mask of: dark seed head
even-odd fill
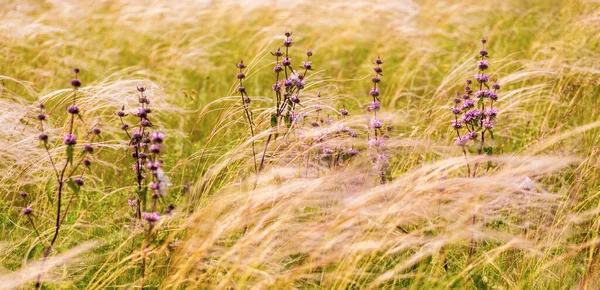
[[[71,84],[73,87],[77,87],[76,88],[81,86],[81,81],[77,79],[73,79],[72,81],[71,79]]]
[[[29,207],[24,207],[22,211],[23,215],[28,215],[32,214],[33,210]]]
[[[39,140],[43,141],[47,141],[48,139],[48,135],[44,133],[41,133],[38,137]]]
[[[97,128],[93,128],[92,131],[92,133],[96,135],[100,135],[101,133],[101,129]]]
[[[71,106],[69,106],[67,111],[69,112],[67,113],[73,114],[74,114],[74,115],[79,113],[80,112],[77,106],[73,105]]]
[[[243,62],[244,61],[240,61],[237,65],[238,68],[241,69],[246,68],[246,67]]]
[[[76,72],[76,74],[80,72],[80,69],[79,68],[74,68],[73,70],[75,74]]]
[[[40,115],[37,115],[37,119],[41,121],[47,120],[46,119],[46,115],[42,114],[38,114]]]
[[[84,182],[82,178],[78,177],[73,180],[75,184],[77,184],[79,186],[83,186]]]

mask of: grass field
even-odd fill
[[[311,1],[3,0],[0,13],[0,289],[438,289],[599,289],[600,283],[600,1],[511,0],[501,1]],[[478,98],[464,89],[468,78],[473,90],[499,96]],[[477,139],[455,145],[458,133],[478,135]],[[457,90],[457,107],[474,100],[474,107],[452,113]],[[480,108],[484,117],[460,122]],[[487,114],[492,106],[499,111],[496,117]],[[478,81],[479,74],[489,74],[490,80]],[[272,89],[277,80],[282,87],[280,93]],[[463,127],[456,130],[451,125],[456,119]],[[286,54],[293,64],[285,66]],[[284,67],[274,74],[275,64]],[[280,48],[283,56],[272,55]]]

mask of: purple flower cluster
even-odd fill
[[[381,120],[377,118],[377,113],[381,107],[381,103],[379,99],[380,93],[380,89],[377,85],[380,83],[383,70],[381,66],[383,62],[379,56],[375,61],[375,65],[373,68],[375,75],[371,80],[373,87],[369,90],[369,95],[372,99],[367,106],[367,111],[371,112],[372,114],[369,125],[366,127],[374,132],[368,136],[368,146],[371,151],[371,155],[373,158],[373,168],[377,170],[379,179],[382,184],[385,183],[389,175],[389,163],[386,154],[382,152],[385,148],[384,140],[388,136],[384,134],[382,129],[384,124]]]
[[[500,88],[499,84],[495,82],[490,86],[490,77],[485,71],[491,66],[487,59],[488,53],[485,48],[486,38],[482,39],[482,48],[480,52],[480,60],[477,61],[477,67],[478,71],[474,76],[478,86],[477,92],[470,87],[474,83],[467,79],[463,94],[457,92],[454,101],[455,105],[450,109],[455,118],[452,122],[451,126],[456,132],[457,136],[454,143],[459,146],[463,146],[468,145],[471,140],[481,139],[477,150],[481,154],[484,143],[485,135],[488,131],[493,138],[492,132],[498,113],[498,109],[494,107],[495,103],[498,99],[497,93]],[[465,154],[467,150],[463,150]]]
[[[284,51],[279,48],[274,52],[271,53],[276,59],[273,71],[276,75],[275,79],[275,83],[272,87],[276,97],[276,104],[275,111],[271,117],[272,121],[271,125],[275,127],[283,120],[290,126],[295,123],[294,120],[296,105],[301,103],[300,93],[306,86],[306,79],[308,72],[313,69],[313,64],[311,60],[313,53],[309,48],[306,52],[306,60],[302,62],[299,67],[302,71],[299,72],[293,69],[292,60],[289,49],[293,43],[291,36],[292,32],[285,32],[285,38],[283,42]]]
[[[143,212],[142,215],[143,218],[150,223],[154,223],[160,220],[160,213],[156,212]]]
[[[129,114],[125,113],[124,106],[116,113],[120,120],[122,130],[127,134],[131,151],[131,155],[134,160],[132,168],[136,175],[137,191],[137,195],[130,195],[128,198],[128,205],[136,209],[138,218],[144,218],[150,222],[156,217],[157,197],[166,195],[166,187],[169,183],[162,169],[162,160],[158,157],[163,151],[163,144],[166,136],[160,132],[149,132],[149,128],[153,126],[149,118],[153,111],[149,106],[150,102],[147,96],[145,95],[146,87],[137,87],[138,94],[138,101],[140,105],[131,115],[137,118],[138,122],[135,128],[131,131],[129,125],[125,123],[123,118]],[[153,192],[152,212],[142,216],[142,211],[140,199],[146,191],[144,187],[149,187]],[[151,175],[151,183],[147,185],[147,169]],[[242,79],[245,77],[241,71],[237,77]],[[242,64],[237,66],[243,66],[243,62]]]

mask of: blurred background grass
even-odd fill
[[[514,157],[537,155],[577,156],[578,163],[538,180],[561,196],[554,225],[572,215],[597,209],[600,190],[598,151],[600,132],[594,124],[600,114],[598,95],[600,16],[600,4],[594,1],[395,1],[160,1],[23,1],[8,1],[0,10],[0,62],[2,125],[0,157],[2,208],[0,215],[1,264],[5,272],[19,270],[28,259],[39,259],[42,248],[20,213],[16,196],[20,190],[39,193],[36,197],[41,228],[52,228],[52,196],[41,194],[51,187],[47,162],[35,139],[35,130],[27,121],[35,116],[34,105],[45,101],[55,126],[63,126],[63,104],[73,67],[80,67],[84,86],[82,104],[85,116],[103,125],[104,143],[93,187],[89,187],[70,216],[58,248],[66,251],[85,239],[103,241],[78,268],[53,275],[56,288],[122,287],[131,285],[139,276],[132,250],[125,195],[130,185],[126,177],[127,153],[115,140],[123,139],[114,112],[125,103],[134,108],[136,84],[150,87],[152,105],[157,111],[157,123],[168,133],[166,163],[173,185],[169,201],[182,205],[179,216],[157,236],[158,241],[187,240],[190,234],[183,213],[202,212],[216,205],[207,195],[239,185],[242,197],[247,193],[239,179],[249,174],[249,154],[243,147],[249,136],[234,96],[236,64],[242,58],[249,66],[247,83],[256,117],[273,103],[270,53],[279,47],[285,31],[293,31],[294,44],[292,59],[298,63],[307,48],[312,49],[315,72],[306,93],[307,104],[322,102],[336,109],[344,105],[359,117],[367,100],[372,61],[380,55],[385,61],[381,96],[387,122],[393,124],[392,139],[407,143],[394,149],[393,175],[398,178],[418,170],[422,165],[461,155],[457,148],[448,148],[453,138],[449,126],[451,97],[475,71],[475,60],[482,35],[488,38],[492,76],[502,83],[494,152]],[[541,274],[544,262],[551,261],[560,253],[545,252],[541,257],[514,262],[514,257],[480,266],[480,281],[464,282],[467,287],[542,289],[572,288],[598,275],[596,247],[573,253],[567,245],[577,246],[597,239],[599,224],[595,214],[579,225],[560,226],[569,231],[569,242],[551,250],[570,254],[561,265]],[[244,288],[254,285],[244,271],[220,285],[217,273],[196,284],[180,277],[193,275],[172,265],[172,256],[182,254],[164,245],[153,262],[149,285],[168,287]],[[461,276],[464,264],[430,284],[422,279],[398,277],[389,287],[442,287]],[[303,279],[262,285],[266,287],[339,288],[369,286],[345,280],[319,284]],[[380,253],[384,262],[363,262],[369,267],[406,260],[406,256]],[[440,267],[426,260],[407,272],[425,275]],[[588,124],[590,128],[564,138],[560,135]],[[263,129],[268,125],[267,113],[256,120]],[[322,272],[339,277],[341,273],[330,269]],[[317,92],[323,92],[324,100],[315,99]],[[224,216],[209,216],[217,221]]]

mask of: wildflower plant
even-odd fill
[[[370,131],[368,135],[368,144],[373,160],[373,167],[377,172],[380,183],[384,184],[390,177],[390,167],[388,155],[384,152],[385,148],[384,140],[387,137],[383,130],[383,121],[377,117],[377,113],[380,109],[381,103],[379,98],[380,94],[380,89],[377,85],[381,82],[381,78],[383,70],[381,66],[383,62],[379,56],[375,61],[375,65],[373,68],[375,75],[371,80],[373,86],[369,92],[369,96],[373,99],[368,103],[367,110],[372,113],[367,127]]]
[[[501,87],[495,80],[490,86],[490,76],[485,72],[489,67],[488,52],[485,48],[486,38],[481,38],[482,47],[479,53],[480,58],[477,62],[477,66],[478,72],[474,75],[475,83],[469,79],[466,82],[463,93],[457,92],[453,101],[455,105],[450,109],[455,118],[451,125],[457,136],[455,139],[454,144],[461,147],[465,158],[467,158],[467,146],[473,141],[476,145],[478,154],[480,155],[485,152],[491,154],[492,148],[484,148],[486,133],[488,133],[492,139],[494,138],[493,131],[498,113],[498,108],[493,107],[498,100],[498,91]],[[472,173],[468,161],[467,164],[468,176],[476,175],[477,163]],[[473,91],[472,85],[476,86],[477,91]]]
[[[249,107],[251,100],[247,94],[246,89],[244,86],[243,81],[246,77],[243,71],[246,67],[242,60],[236,65],[239,70],[236,76],[239,82],[239,85],[237,89],[240,94],[244,113],[247,119],[251,134],[251,137],[254,138],[255,136],[254,123],[252,113]],[[252,148],[254,169],[257,173],[257,165],[256,158],[255,143],[252,139]]]
[[[132,168],[135,175],[135,181],[136,187],[135,194],[128,195],[128,206],[134,208],[137,220],[144,220],[146,223],[144,227],[145,231],[145,237],[142,244],[142,263],[141,267],[142,277],[142,287],[145,280],[146,264],[146,253],[153,236],[153,230],[161,218],[161,214],[158,208],[158,201],[166,196],[167,188],[170,184],[169,179],[167,178],[163,169],[163,161],[160,157],[164,150],[163,145],[165,137],[163,133],[156,131],[151,131],[153,124],[150,119],[150,115],[154,111],[149,107],[150,103],[149,97],[145,95],[146,87],[136,87],[139,93],[138,98],[139,107],[131,114],[126,113],[124,106],[116,113],[121,123],[121,128],[126,134],[128,138],[128,146],[131,152],[131,156],[134,161]],[[136,119],[137,123],[133,129],[124,120],[124,116],[133,115]],[[170,213],[174,207],[173,205],[168,205],[164,213]],[[151,200],[148,200],[149,191]]]
[[[74,76],[70,83],[73,89],[71,95],[71,101],[66,110],[68,115],[66,123],[66,131],[63,136],[64,154],[54,157],[50,150],[54,145],[49,135],[49,118],[43,103],[38,106],[39,110],[36,117],[39,123],[40,132],[38,139],[45,151],[51,164],[56,182],[56,214],[53,232],[51,240],[45,244],[33,217],[37,212],[30,202],[31,195],[23,191],[20,196],[26,204],[21,213],[26,216],[38,237],[44,245],[43,258],[42,263],[50,255],[58,239],[60,232],[74,200],[84,185],[84,177],[92,165],[91,157],[95,151],[94,141],[101,135],[101,129],[95,125],[90,130],[80,130],[85,124],[77,103],[79,90],[82,84],[78,77],[80,72],[79,68],[73,68]],[[43,282],[41,273],[37,278],[35,286],[37,290],[42,287]],[[65,198],[69,188],[72,193],[65,205]],[[77,126],[79,120],[83,126]]]

